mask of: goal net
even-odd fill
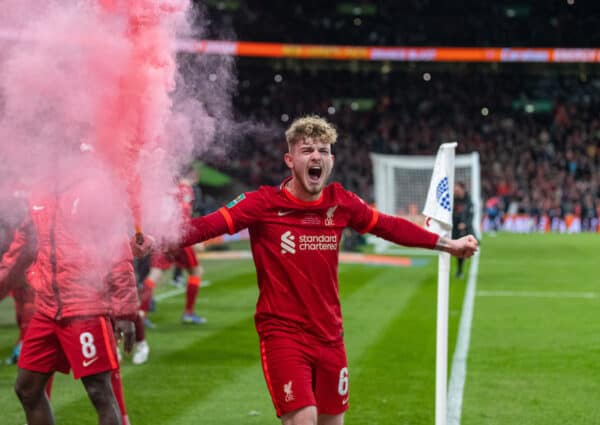
[[[384,213],[403,217],[423,226],[425,218],[422,214],[426,199],[435,161],[435,155],[429,156],[403,156],[376,154],[370,154],[373,167],[374,179],[374,196],[377,209]],[[473,204],[473,228],[477,238],[481,239],[481,191],[479,154],[475,152],[470,154],[461,154],[455,156],[455,182],[464,181]],[[407,251],[380,238],[371,235],[376,252],[388,252]]]

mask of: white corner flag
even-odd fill
[[[428,230],[447,238],[451,237],[454,182],[455,150],[457,142],[442,144],[438,150],[426,202],[423,213],[426,217],[425,226]],[[448,314],[449,292],[450,254],[441,251],[438,256],[438,284],[437,317],[436,364],[435,425],[446,425],[447,419],[447,363],[448,341]]]

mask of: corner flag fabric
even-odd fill
[[[454,182],[454,165],[456,142],[442,144],[439,149],[436,158],[430,185],[423,213],[427,217],[438,222],[445,231],[449,232],[452,225],[453,192]],[[426,223],[427,227],[433,227],[429,218]],[[440,233],[432,228],[431,230]]]

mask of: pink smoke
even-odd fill
[[[229,100],[213,95],[218,107],[211,109],[209,93],[202,102],[185,89],[193,79],[179,72],[176,59],[176,42],[179,35],[189,36],[192,32],[189,20],[192,5],[186,0],[8,0],[0,19],[0,160],[2,164],[0,179],[10,184],[0,187],[3,196],[16,187],[29,190],[56,180],[78,180],[83,167],[74,166],[81,154],[81,144],[93,148],[94,163],[107,184],[98,186],[93,194],[103,210],[94,226],[118,232],[126,228],[132,235],[135,225],[165,240],[177,240],[181,217],[174,195],[176,174],[198,154],[207,150],[213,141],[220,112],[227,113]],[[228,73],[229,69],[215,63],[221,73]],[[4,216],[10,211],[0,211]]]

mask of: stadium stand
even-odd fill
[[[462,0],[450,2],[431,0],[414,0],[394,2],[380,0],[362,1],[323,2],[316,0],[297,2],[292,6],[284,2],[268,2],[252,0],[212,0],[198,3],[208,4],[211,15],[211,30],[208,35],[216,37],[232,34],[223,28],[234,28],[239,40],[299,43],[362,45],[452,46],[595,47],[600,43],[600,37],[597,33],[597,17],[600,7],[599,3],[580,1],[548,1],[482,2],[474,0]]]
[[[342,140],[335,153],[346,167],[334,177],[369,201],[373,200],[371,163],[366,159],[369,152],[396,154],[433,154],[441,141],[459,140],[458,153],[480,151],[482,164],[482,189],[490,230],[507,223],[506,230],[517,230],[521,225],[513,223],[520,217],[532,218],[537,230],[566,231],[565,222],[575,217],[584,230],[597,230],[600,205],[599,167],[600,163],[600,77],[594,65],[491,64],[453,64],[279,60],[237,58],[238,86],[234,101],[238,120],[284,126],[297,117],[310,112],[328,116],[341,130]],[[546,2],[541,0],[503,4],[463,0],[451,3],[431,0],[395,2],[373,1],[323,2],[307,1],[293,6],[273,1],[268,8],[252,0],[211,0],[205,4],[212,21],[203,37],[231,40],[235,28],[235,39],[268,42],[385,46],[561,47],[594,47],[600,40],[593,29],[598,25],[593,13],[600,5],[576,1]],[[227,160],[213,158],[208,161],[253,186],[278,183],[286,173],[280,160],[283,150],[275,135],[281,132],[251,133],[236,142]],[[504,221],[494,224],[496,215]]]
[[[470,67],[454,70],[441,69],[427,73],[406,68],[388,73],[370,71],[299,67],[280,70],[251,64],[239,67],[239,92],[236,98],[236,108],[239,114],[252,121],[265,122],[278,118],[282,126],[295,117],[308,113],[327,115],[342,131],[342,141],[334,151],[345,167],[334,177],[369,201],[373,201],[371,163],[367,160],[369,152],[431,155],[441,141],[459,140],[458,153],[480,151],[482,165],[482,187],[484,202],[492,201],[502,214],[527,214],[536,218],[578,216],[586,230],[596,230],[600,198],[598,172],[600,161],[600,80],[583,74],[566,76],[515,73]],[[286,173],[280,159],[283,154],[281,143],[269,135],[257,137],[251,135],[238,143],[231,153],[232,158],[217,165],[250,185],[278,183]]]

